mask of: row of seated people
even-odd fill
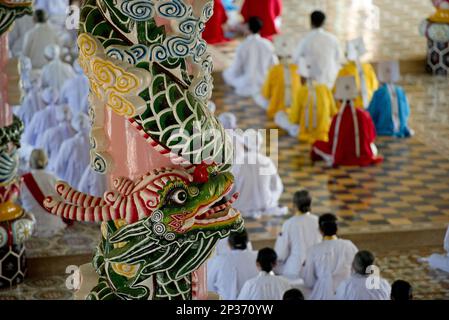
[[[274,49],[270,42],[256,35],[261,26],[260,19],[254,17],[250,22],[250,28],[256,34],[238,48],[236,57],[232,66],[223,73],[225,81],[236,89],[237,94],[250,93],[260,105],[267,107],[268,118],[274,118],[277,124],[302,141],[313,144],[312,161],[324,159],[331,165],[358,165],[363,166],[381,162],[382,158],[378,157],[374,142],[377,134],[408,138],[413,133],[408,127],[408,120],[410,109],[403,89],[394,84],[399,79],[399,66],[397,62],[385,62],[379,64],[379,74],[384,85],[378,89],[377,77],[371,65],[360,63],[360,56],[365,51],[362,38],[348,42],[347,49],[348,63],[342,67],[332,89],[322,81],[323,65],[313,56],[299,56],[296,64],[291,62],[292,53],[287,38],[276,38],[277,50],[280,62],[274,54]],[[350,77],[354,78],[352,83],[348,82]]]
[[[22,80],[24,95],[21,105],[15,109],[15,113],[26,126],[21,141],[19,174],[23,175],[23,181],[20,201],[25,210],[33,214],[37,221],[34,235],[40,237],[51,237],[68,226],[60,218],[47,214],[42,205],[43,195],[54,193],[54,186],[57,180],[63,180],[83,192],[102,197],[106,187],[105,177],[96,173],[90,166],[89,140],[90,120],[87,115],[89,87],[88,80],[78,63],[70,64],[62,60],[64,55],[60,46],[62,34],[57,26],[49,23],[44,11],[36,10],[34,16],[34,26],[26,34],[22,43],[13,42],[11,55],[20,55]],[[22,24],[18,23],[16,33],[20,31]]]
[[[208,290],[217,293],[222,300],[281,300],[283,296],[301,298],[312,300],[387,300],[391,298],[395,300],[406,300],[412,298],[411,287],[406,281],[398,280],[391,287],[389,282],[381,277],[379,268],[375,264],[375,257],[371,252],[359,249],[350,241],[338,237],[338,220],[333,214],[325,214],[319,217],[311,213],[312,199],[307,191],[298,191],[294,196],[294,204],[298,213],[286,220],[278,237],[274,249],[266,248],[257,252],[253,250],[246,231],[231,234],[229,239],[220,241],[213,257],[208,262]],[[449,272],[449,228],[445,240],[446,255],[433,255],[426,259],[432,268]]]

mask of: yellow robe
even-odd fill
[[[312,144],[317,140],[328,141],[328,134],[333,116],[338,112],[332,92],[325,84],[314,84],[313,87],[316,93],[316,109],[313,108],[313,94],[309,94],[309,90],[308,86],[302,86],[297,92],[292,107],[288,110],[288,114],[290,123],[300,125],[298,140]],[[308,112],[308,118],[305,117]]]
[[[343,66],[339,72],[337,80],[341,77],[348,76],[355,76],[356,83],[359,93],[359,95],[355,101],[355,106],[358,107],[363,108],[363,101],[361,87],[361,81],[357,69],[355,62],[349,62]],[[366,81],[367,92],[369,101],[371,101],[372,97],[374,93],[379,87],[379,83],[374,69],[371,64],[367,63],[362,63],[362,66]],[[338,110],[340,107],[341,102],[337,102]],[[334,91],[335,93],[335,86]]]
[[[269,101],[269,105],[267,109],[267,116],[270,120],[274,118],[275,114],[280,111],[284,111],[291,106],[286,106],[286,87],[284,73],[284,64],[277,64],[271,68],[268,74],[264,85],[262,89],[262,95],[265,99]],[[291,84],[291,102],[293,102],[295,93],[301,87],[301,83],[299,75],[297,66],[293,64],[289,65]]]

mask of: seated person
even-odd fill
[[[49,63],[44,66],[42,70],[42,75],[41,79],[43,88],[49,87],[55,89],[59,94],[64,84],[64,82],[76,76],[76,74],[72,66],[61,59],[61,48],[57,45],[51,45],[45,48],[45,55],[49,62]]]
[[[254,97],[256,102],[262,107],[267,110],[267,116],[269,120],[273,119],[276,113],[280,111],[284,111],[291,107],[295,95],[301,85],[300,78],[298,74],[298,67],[291,62],[291,51],[289,40],[290,38],[283,36],[276,36],[274,40],[274,44],[279,61],[279,64],[274,65],[269,71],[260,95]]]
[[[243,159],[236,155],[237,159],[242,160],[242,163],[233,165],[232,171],[235,177],[235,182],[233,192],[239,192],[241,197],[234,203],[234,207],[240,211],[244,217],[259,218],[263,216],[278,216],[288,214],[288,208],[279,206],[279,201],[284,189],[283,184],[273,160],[269,157],[261,153],[261,150],[264,140],[263,136],[254,131],[247,131],[244,136],[244,150]]]
[[[282,300],[287,301],[301,301],[305,300],[303,293],[298,289],[292,289],[288,290],[284,293],[283,298]]]
[[[282,0],[244,0],[241,10],[241,14],[245,22],[247,22],[253,17],[258,17],[262,20],[263,26],[261,32],[261,36],[271,40],[273,36],[279,33],[281,25],[282,5]]]
[[[313,300],[334,300],[335,292],[341,282],[350,277],[351,273],[351,265],[358,250],[356,246],[351,241],[337,238],[338,229],[336,216],[332,214],[325,214],[319,217],[319,227],[323,238],[322,242],[311,247],[308,252],[302,272],[302,277],[304,280],[305,287],[311,289],[308,299]]]
[[[394,84],[399,80],[399,63],[396,61],[384,62],[379,63],[378,73],[379,79],[383,84],[374,94],[368,109],[376,128],[377,134],[382,136],[409,137],[414,133],[408,126],[408,121],[410,114],[410,107],[405,92],[403,88]]]
[[[233,87],[237,95],[245,97],[250,97],[260,92],[267,73],[271,66],[278,62],[274,52],[274,48],[271,42],[261,37],[259,33],[262,27],[262,21],[256,17],[251,17],[248,23],[252,34],[247,37],[238,47],[234,60],[231,66],[223,72],[223,77],[226,84]]]
[[[413,300],[413,289],[410,283],[406,281],[402,280],[397,280],[392,284],[391,295],[391,300],[394,301],[406,301]]]
[[[347,43],[346,56],[348,61],[339,72],[337,79],[342,77],[353,76],[356,82],[358,95],[355,100],[355,106],[358,108],[362,108],[367,109],[373,95],[374,91],[378,89],[378,82],[376,74],[371,64],[367,63],[362,63],[360,60],[363,55],[366,51],[362,38],[358,38]]]
[[[290,279],[295,280],[300,279],[301,270],[306,258],[308,250],[314,245],[319,243],[323,240],[318,227],[318,216],[311,213],[312,198],[306,190],[295,192],[293,199],[294,208],[296,209],[295,215],[284,222],[281,232],[276,241],[275,250],[278,255],[278,265],[277,269],[278,273]]]
[[[45,152],[39,148],[32,151],[30,159],[30,164],[31,172],[22,176],[23,183],[21,186],[21,202],[24,209],[28,212],[32,213],[36,219],[35,232],[35,236],[40,237],[50,237],[67,227],[61,218],[54,215],[49,214],[42,204],[46,196],[55,194],[54,188],[57,181],[57,178],[45,170],[47,163],[47,158]]]
[[[51,169],[59,178],[75,188],[80,185],[81,175],[90,163],[90,151],[88,147],[89,145],[90,121],[88,117],[82,113],[75,117],[72,123],[74,128],[77,132],[75,136],[63,142],[54,162],[54,165]]]
[[[215,292],[224,300],[236,300],[245,282],[250,279],[254,278],[258,274],[258,270],[256,266],[257,252],[248,248],[249,239],[246,230],[238,233],[233,233],[229,236],[228,241],[231,250],[224,254],[214,257],[213,261],[209,261],[208,268],[208,283],[209,291]]]
[[[270,248],[264,248],[258,252],[257,259],[257,266],[260,271],[259,275],[245,282],[241,291],[238,297],[238,300],[282,300],[284,293],[289,290],[291,286],[287,279],[274,274],[273,270],[276,265],[277,257],[276,252]]]
[[[227,21],[227,16],[226,11],[221,1],[222,0],[214,0],[214,11],[212,16],[207,22],[204,30],[202,34],[202,38],[209,44],[218,44],[223,43],[229,41],[225,37],[223,29],[223,25],[225,25]]]
[[[391,290],[390,284],[378,274],[372,273],[369,268],[374,266],[375,258],[371,252],[367,251],[359,251],[354,258],[352,266],[353,270],[353,274],[347,279],[342,282],[337,289],[336,296],[336,300],[390,300]]]
[[[56,114],[57,108],[59,108],[59,96],[56,90],[52,88],[48,88],[43,91],[41,96],[43,102],[45,106],[44,109],[38,111],[33,117],[28,127],[26,127],[23,135],[22,142],[33,147],[39,147],[37,143],[38,143],[39,137],[47,130],[56,126],[57,126],[58,122]]]
[[[448,228],[445,236],[444,243],[444,248],[446,252],[447,253],[443,255],[439,254],[432,254],[428,259],[429,266],[434,269],[437,269],[449,273],[449,226]]]
[[[317,161],[324,160],[330,166],[366,166],[381,163],[384,159],[377,155],[377,149],[374,144],[376,136],[375,128],[369,113],[359,108],[355,108],[352,100],[357,94],[354,77],[343,77],[338,80],[337,85],[336,99],[343,101],[343,105],[337,115],[333,118],[329,134],[328,142],[324,141],[317,141],[313,144],[311,153],[312,161]]]
[[[59,150],[63,142],[73,137],[76,133],[75,129],[72,127],[71,120],[71,114],[70,110],[68,106],[60,106],[55,111],[56,115],[57,125],[54,127],[48,129],[40,135],[37,141],[37,145],[45,151],[48,157],[49,161],[49,166],[52,167]]]
[[[321,72],[316,69],[317,63],[311,63],[312,59],[306,57],[300,60],[299,74],[301,75],[302,86],[297,90],[292,106],[284,116],[282,113],[276,115],[276,123],[296,136],[302,141],[312,144],[317,140],[327,141],[332,118],[337,112],[336,106],[331,90],[324,84],[319,84],[316,80]],[[296,127],[296,132],[293,128]]]
[[[76,74],[73,78],[70,78],[65,81],[63,86],[61,90],[61,103],[67,104],[70,108],[74,116],[81,112],[88,113],[88,106],[89,84],[89,79],[84,75],[83,71],[78,62],[75,62],[73,67]]]

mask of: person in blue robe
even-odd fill
[[[410,112],[410,108],[406,94],[403,88],[395,84],[399,78],[399,66],[397,62],[380,62],[378,69],[379,79],[383,84],[374,94],[369,106],[368,110],[371,116],[379,136],[392,136],[402,138],[413,136],[413,131],[409,128],[408,123]]]

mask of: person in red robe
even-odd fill
[[[241,13],[244,19],[245,23],[247,23],[251,17],[259,17],[263,23],[263,27],[261,32],[261,36],[270,40],[272,40],[273,36],[279,33],[280,19],[282,12],[282,0],[245,0],[242,6]]]
[[[311,153],[312,161],[325,160],[329,164],[335,166],[366,166],[381,163],[384,159],[377,155],[377,149],[374,144],[376,133],[375,127],[369,113],[362,109],[354,107],[353,101],[346,101],[344,105],[340,110],[338,114],[334,116],[329,133],[329,138],[328,142],[320,141],[316,141],[313,145]]]
[[[212,16],[208,21],[205,26],[202,36],[205,41],[209,44],[218,44],[230,41],[224,36],[223,25],[227,22],[228,18],[226,12],[221,0],[214,0],[214,12]]]

